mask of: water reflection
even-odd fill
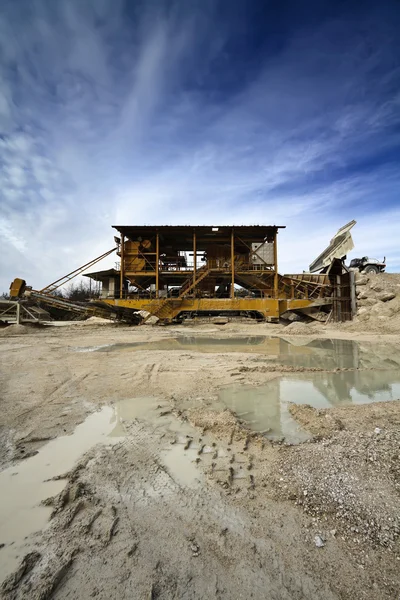
[[[396,348],[394,350],[388,345],[361,344],[352,340],[324,339],[316,339],[309,341],[303,337],[288,340],[278,337],[256,336],[227,337],[195,336],[177,336],[177,337],[147,342],[118,343],[100,347],[84,347],[77,349],[81,352],[103,352],[107,353],[118,351],[192,351],[206,353],[232,353],[236,352],[262,355],[266,360],[287,366],[311,368],[320,368],[326,370],[332,370],[338,368],[346,368],[355,369],[369,367],[376,369],[382,368],[389,369],[400,366],[400,354]]]
[[[252,429],[261,432],[272,439],[284,437],[290,442],[299,442],[307,438],[307,433],[301,430],[290,414],[288,408],[290,403],[309,404],[317,408],[325,408],[382,401],[400,400],[400,371],[372,371],[366,370],[330,373],[317,372],[296,374],[277,378],[262,386],[233,386],[220,390],[219,401],[223,407],[228,407]]]

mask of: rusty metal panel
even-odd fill
[[[338,275],[334,275],[332,302],[332,320],[336,322],[342,322],[351,320],[353,315],[352,306],[351,277],[349,272]]]
[[[264,265],[262,264],[273,265],[274,263],[274,242],[266,242],[262,244],[252,243],[251,247],[253,253],[256,253],[252,255],[252,263],[256,265]]]

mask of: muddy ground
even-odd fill
[[[306,434],[304,443],[292,444],[285,438],[249,430],[245,414],[226,409],[218,396],[219,390],[239,386],[260,386],[279,381],[282,375],[322,373],[329,384],[331,375],[351,373],[369,384],[400,368],[400,336],[317,326],[298,330],[263,324],[229,324],[219,328],[211,324],[188,327],[129,327],[109,325],[80,324],[31,330],[0,336],[1,365],[0,476],[18,477],[46,452],[53,453],[50,445],[68,435],[73,445],[76,428],[97,410],[109,437],[84,452],[65,472],[56,472],[55,493],[47,496],[39,519],[33,499],[21,498],[40,531],[21,538],[23,526],[15,528],[15,539],[1,539],[5,516],[0,499],[0,571],[2,575],[2,597],[9,599],[82,598],[239,599],[380,599],[397,598],[400,586],[399,457],[400,405],[398,401],[350,406],[332,403],[332,408],[290,405],[290,415]],[[336,356],[308,352],[324,338],[332,339]],[[282,360],[278,349],[289,340],[290,360]],[[272,336],[279,340],[267,345],[258,336]],[[222,337],[227,341],[216,345],[204,340]],[[349,354],[348,339],[359,343]],[[175,341],[176,335],[191,339],[183,344]],[[243,346],[237,339],[252,336]],[[43,513],[48,524],[42,530]]]

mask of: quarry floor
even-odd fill
[[[308,434],[296,445],[246,424],[246,410],[239,413],[225,407],[219,395],[221,390],[244,386],[267,386],[293,375],[327,377],[328,383],[340,374],[382,377],[400,368],[400,336],[318,325],[292,337],[279,325],[233,323],[220,327],[211,324],[167,327],[101,325],[90,321],[80,324],[25,330],[18,335],[0,335],[1,368],[0,457],[0,595],[7,599],[29,598],[168,599],[397,599],[400,586],[400,468],[400,401],[350,405],[345,402],[316,409],[303,404],[286,407],[285,418],[293,420]],[[341,344],[333,343],[339,362],[326,361],[317,340],[355,341],[356,363],[341,363]],[[283,362],[277,348],[283,344],[292,360]],[[273,342],[264,342],[259,336],[273,336]],[[362,392],[368,394],[368,384],[361,383]]]

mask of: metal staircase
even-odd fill
[[[175,309],[181,305],[182,300],[178,298],[171,298],[167,299],[159,299],[155,300],[148,305],[145,310],[150,313],[143,319],[143,323],[146,323],[150,317],[155,316],[161,321],[169,321],[173,318],[175,313]]]
[[[183,299],[187,295],[188,295],[190,291],[202,281],[206,276],[210,274],[210,270],[205,266],[197,271],[198,276],[194,282],[193,275],[185,282],[181,289],[180,293],[178,297],[179,299]]]
[[[171,321],[176,312],[176,308],[180,306],[183,300],[197,284],[210,274],[210,270],[205,266],[196,273],[201,273],[193,282],[193,276],[187,279],[181,288],[180,294],[176,298],[160,299],[154,300],[145,308],[149,313],[143,320],[144,324],[152,316],[156,316],[161,321]]]

